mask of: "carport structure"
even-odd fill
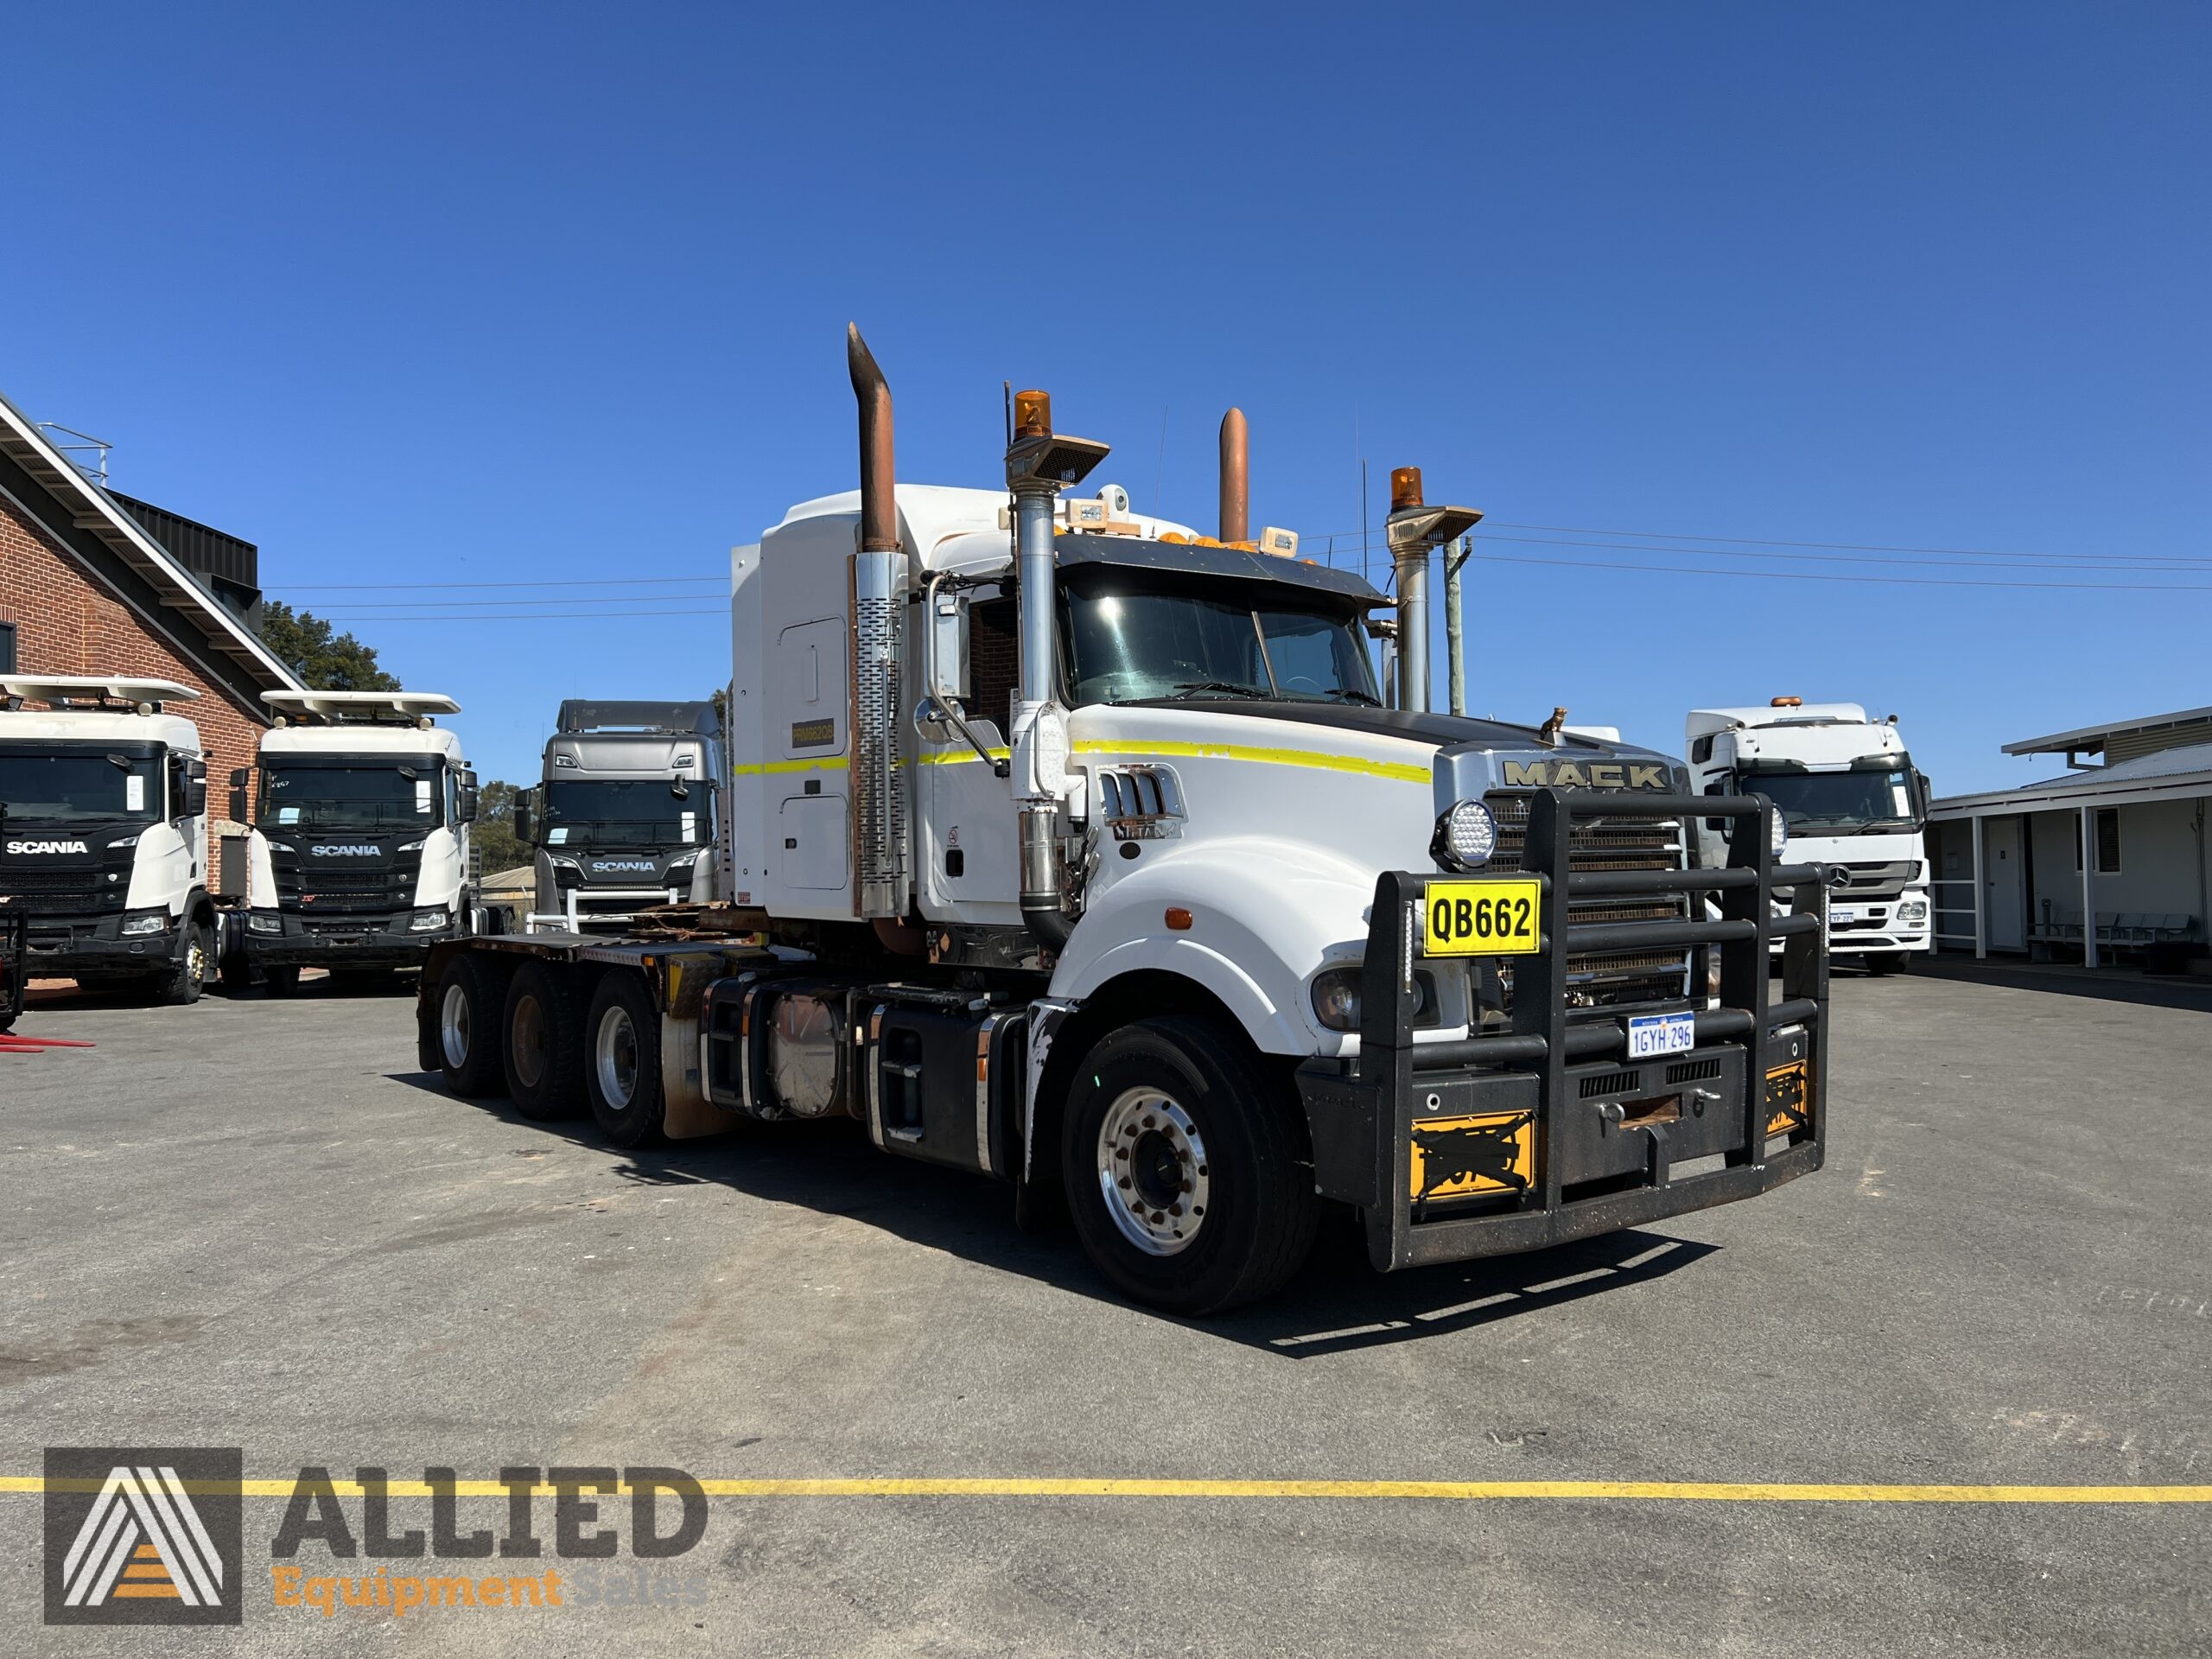
[[[2012,790],[1945,798],[1932,804],[1928,832],[1939,948],[2037,955],[2079,945],[2085,964],[2094,967],[2128,953],[2202,946],[2208,938],[2212,864],[2208,864],[2207,801],[2212,798],[2212,706],[2063,732],[2003,746],[2007,754],[2064,753],[2075,772]]]

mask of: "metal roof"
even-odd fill
[[[2091,802],[2116,804],[2212,794],[2212,742],[2159,751],[2137,759],[2000,791],[1949,798],[1930,803],[1930,822],[1960,821],[1974,817],[2070,808]]]
[[[2196,709],[2104,723],[2002,745],[2004,753],[2017,755],[2051,753],[2091,752],[2102,749],[2111,738],[2190,724],[2212,723],[2212,705]]]

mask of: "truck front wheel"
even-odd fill
[[[634,1148],[656,1144],[662,1139],[663,1103],[661,1098],[658,1015],[645,982],[636,973],[617,969],[606,974],[596,989],[586,1023],[587,1046],[584,1058],[586,1092],[594,1117],[608,1140],[620,1147]]]
[[[189,918],[181,924],[183,931],[179,956],[156,980],[156,999],[164,1006],[183,1006],[197,1003],[214,971],[215,949],[210,929]]]
[[[1310,1176],[1299,1164],[1288,1107],[1243,1043],[1200,1020],[1166,1016],[1122,1027],[1099,1040],[1078,1066],[1065,1118],[1063,1162],[1072,1220],[1088,1255],[1115,1287],[1135,1300],[1184,1315],[1216,1313],[1272,1293],[1294,1274],[1310,1249],[1318,1213]]]

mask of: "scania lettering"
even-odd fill
[[[451,697],[416,693],[312,692],[272,694],[268,700],[283,718],[261,741],[245,945],[250,967],[276,996],[292,993],[304,967],[321,967],[339,974],[382,974],[420,965],[433,942],[467,936],[475,918],[469,867],[469,825],[476,815],[477,785],[452,730],[435,725],[435,716],[459,712]]]
[[[643,910],[659,906],[710,903],[719,893],[717,846],[723,747],[720,719],[712,702],[569,700],[560,704],[556,731],[545,746],[540,785],[518,815],[518,830],[534,847],[535,894],[527,931],[620,936]]]
[[[174,682],[111,677],[14,677],[0,678],[0,893],[21,918],[25,976],[70,977],[89,989],[134,989],[154,1001],[197,1001],[218,958],[220,922],[208,892],[206,762],[197,728],[168,705],[196,700],[200,693]]]
[[[1872,721],[1859,703],[1806,703],[1796,696],[1782,696],[1767,706],[1694,710],[1688,716],[1687,738],[1694,788],[1705,794],[1760,794],[1773,801],[1787,828],[1787,855],[1794,861],[1818,862],[1828,868],[1830,948],[1837,957],[1859,962],[1876,974],[1899,972],[1932,948],[1932,917],[1923,834],[1929,795],[1926,779],[1915,769],[1895,719]],[[1725,862],[1728,825],[1724,818],[1699,819],[1703,862]]]
[[[418,1060],[463,1094],[505,1093],[533,1119],[588,1110],[623,1147],[760,1122],[854,1116],[882,1153],[996,1178],[1032,1224],[1065,1212],[1102,1276],[1129,1298],[1189,1314],[1217,1312],[1280,1287],[1306,1254],[1324,1204],[1355,1207],[1382,1269],[1539,1248],[1757,1195],[1820,1166],[1827,1118],[1823,872],[1774,862],[1771,810],[1755,798],[1693,798],[1678,761],[1604,737],[1432,712],[1427,576],[1438,549],[1480,515],[1426,503],[1417,470],[1394,473],[1388,530],[1396,598],[1298,553],[1294,532],[1249,523],[1243,416],[1224,420],[1217,535],[1137,512],[1124,489],[1086,481],[1107,448],[1057,431],[1041,391],[1013,397],[1003,490],[893,485],[890,391],[855,331],[847,350],[860,413],[860,490],[801,503],[733,558],[728,894],[719,905],[643,913],[620,939],[549,934],[463,940],[434,950],[418,1005]],[[1720,868],[1694,868],[1684,834],[1693,809],[1736,826]],[[1387,691],[1371,661],[1376,626],[1394,610],[1395,654]],[[1771,938],[1786,941],[1778,986],[1766,960]]]

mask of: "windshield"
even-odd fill
[[[435,767],[404,764],[289,766],[264,763],[258,823],[264,828],[368,831],[435,828],[441,822]]]
[[[1163,699],[1262,698],[1380,704],[1366,651],[1353,620],[1339,612],[1288,605],[1279,589],[1268,587],[1262,605],[1180,591],[1071,592],[1063,613],[1063,636],[1072,700],[1077,704]]]
[[[163,793],[155,757],[111,751],[88,747],[40,752],[0,749],[0,808],[10,823],[134,821],[149,823],[161,816]]]
[[[708,817],[699,807],[705,795],[696,788],[682,798],[673,792],[671,779],[556,780],[544,786],[543,841],[550,846],[635,846],[689,844],[700,841]]]
[[[1845,832],[1916,827],[1918,822],[1910,767],[1817,773],[1754,772],[1744,779],[1745,789],[1768,796],[1783,815],[1789,830],[1798,833],[1817,829]]]

